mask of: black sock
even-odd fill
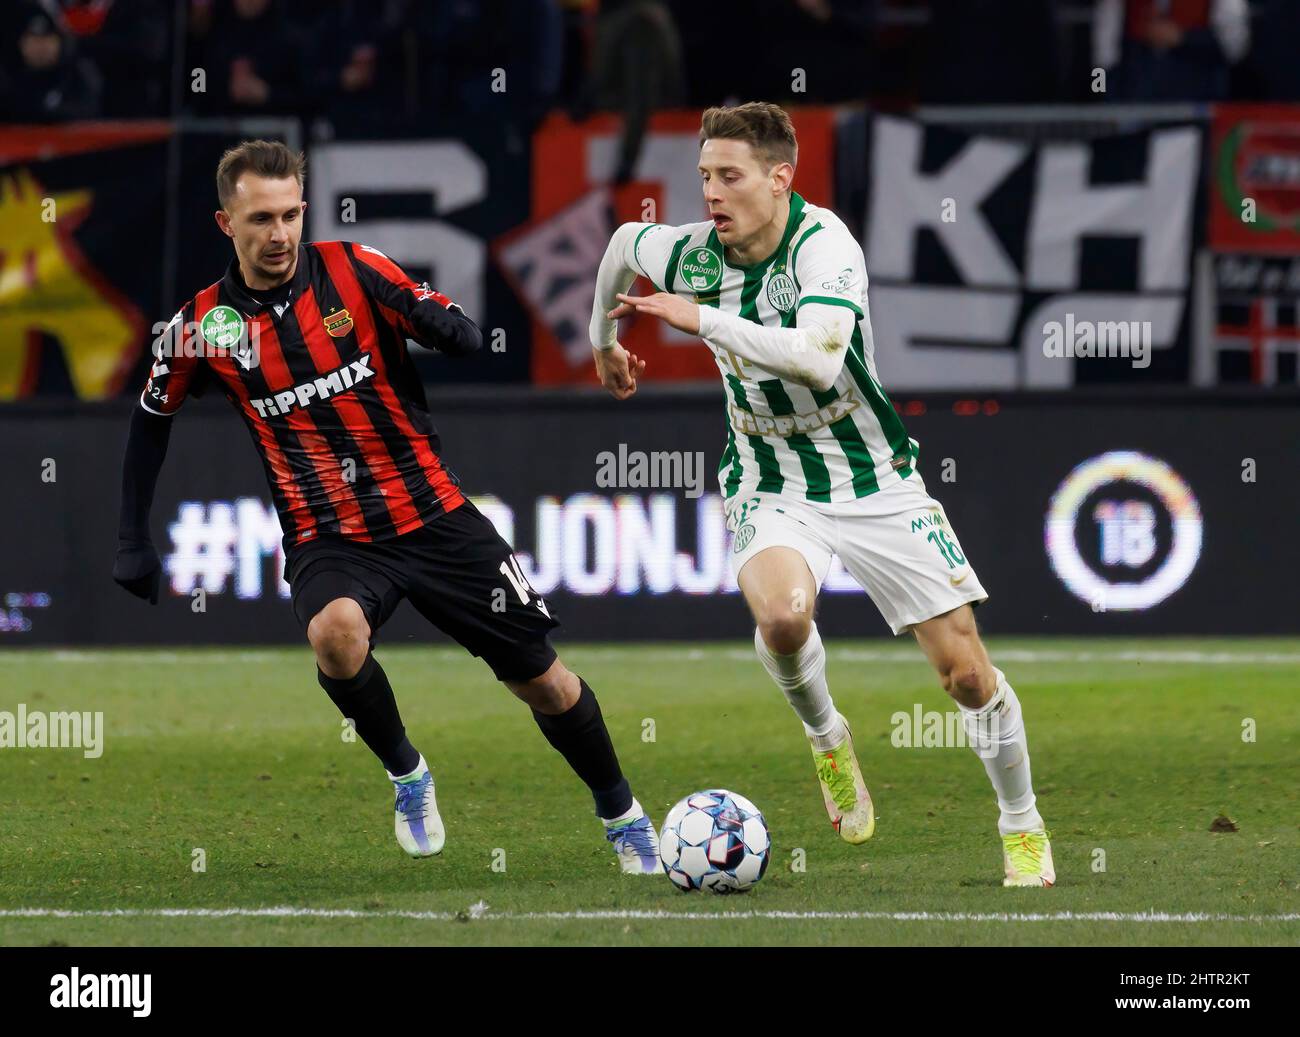
[[[328,677],[318,668],[318,681],[345,717],[351,719],[358,735],[393,775],[407,775],[419,765],[420,755],[407,738],[387,676],[373,654],[369,654],[355,677],[343,679]]]
[[[580,678],[580,695],[576,703],[565,713],[549,716],[533,710],[535,721],[547,740],[566,760],[574,771],[592,791],[598,816],[605,818],[616,818],[631,808],[633,798],[627,781],[623,776],[595,695],[585,681]]]

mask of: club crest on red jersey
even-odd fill
[[[353,320],[347,308],[334,312],[332,312],[323,319],[324,326],[329,335],[338,338],[346,336],[353,329]]]

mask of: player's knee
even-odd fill
[[[546,672],[528,681],[504,681],[512,692],[534,710],[547,715],[555,715],[565,712],[575,704],[581,693],[580,679],[557,659]]]
[[[357,674],[364,662],[369,651],[370,628],[360,604],[349,598],[341,598],[329,603],[314,616],[309,624],[307,634],[321,669],[331,677],[344,678]]]
[[[975,708],[986,703],[994,691],[995,677],[992,668],[973,656],[962,655],[954,658],[940,669],[940,676],[945,691],[956,701],[970,708]]]
[[[782,655],[794,654],[802,648],[811,633],[812,617],[810,613],[805,611],[797,611],[792,608],[783,608],[770,611],[759,617],[757,626],[763,641],[772,652]]]

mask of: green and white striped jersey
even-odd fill
[[[723,379],[728,408],[727,441],[719,468],[719,480],[725,499],[755,492],[779,493],[819,502],[842,502],[868,496],[912,474],[919,446],[907,434],[877,376],[867,300],[867,277],[862,249],[840,219],[830,210],[809,204],[795,192],[783,238],[770,259],[747,268],[728,262],[712,221],[673,227],[651,223],[638,233],[632,251],[633,266],[659,289],[769,327],[794,327],[799,309],[809,303],[847,307],[857,316],[845,364],[832,387],[822,392],[776,376],[707,340]]]

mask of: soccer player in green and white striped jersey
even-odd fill
[[[831,700],[813,606],[834,555],[872,598],[896,634],[911,630],[957,706],[998,797],[1006,885],[1051,886],[1055,880],[1048,833],[1036,808],[1021,708],[1012,686],[990,661],[973,620],[972,605],[988,599],[939,503],[929,496],[917,468],[918,444],[909,438],[877,375],[867,303],[867,277],[862,249],[838,217],[792,191],[798,146],[788,115],[776,105],[754,103],[703,113],[699,167],[709,221],[681,226],[629,223],[616,230],[600,266],[590,332],[602,383],[620,400],[633,394],[645,364],[617,343],[617,319],[644,313],[703,340],[714,354],[726,396],[727,440],[719,470],[738,584],[756,621],[755,646],[759,657],[798,715],[810,740],[827,810],[842,839],[861,844],[874,830],[874,811],[846,724]],[[639,274],[657,289],[646,297],[626,294]]]

